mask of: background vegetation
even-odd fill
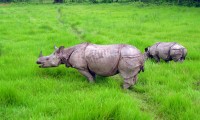
[[[76,3],[81,3],[85,2],[98,3],[105,3],[122,2],[139,2],[147,4],[151,3],[156,4],[164,4],[179,5],[190,6],[194,6],[199,7],[200,5],[200,0],[0,0],[0,2],[20,2],[37,3],[71,3],[69,2]]]
[[[29,4],[0,4],[0,120],[9,119],[59,119],[82,120],[99,119],[140,120],[144,119],[183,120],[196,120],[200,118],[200,57],[199,53],[200,49],[200,44],[199,40],[200,36],[200,15],[199,17],[200,9],[191,7],[163,6],[157,6],[138,3],[128,4],[114,4],[37,4],[33,5]],[[169,64],[162,62],[158,64],[149,59],[145,64],[145,72],[139,74],[139,79],[136,85],[130,90],[124,90],[120,87],[123,81],[119,75],[107,78],[98,76],[94,85],[87,82],[86,78],[81,75],[76,70],[62,66],[55,68],[41,69],[35,64],[40,50],[43,50],[44,54],[48,55],[52,53],[54,45],[69,47],[84,42],[90,42],[100,44],[112,44],[121,43],[134,45],[143,52],[145,47],[153,44],[159,41],[177,41],[188,49],[188,55],[185,62],[181,63],[170,62]]]

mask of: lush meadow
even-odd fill
[[[196,120],[200,118],[200,57],[199,53],[200,49],[200,9],[191,7],[162,6],[149,5],[134,3],[128,4],[45,4],[41,5],[37,4],[0,4],[0,119],[61,119],[80,120],[101,119],[138,120],[146,119],[181,120]],[[188,49],[188,55],[185,62],[181,63],[170,62],[169,64],[162,62],[158,64],[151,60],[146,61],[145,66],[145,72],[139,74],[139,79],[136,85],[129,90],[125,90],[121,89],[122,79],[119,75],[107,78],[98,76],[95,84],[90,84],[77,70],[63,66],[57,68],[41,69],[36,65],[36,61],[41,49],[45,55],[49,55],[53,50],[53,45],[69,47],[84,42],[88,42],[100,44],[112,44],[121,43],[134,45],[143,52],[145,47],[153,44],[159,41],[177,41]]]

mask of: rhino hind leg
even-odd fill
[[[133,77],[129,78],[124,78],[123,89],[127,89],[131,87],[133,84]]]
[[[124,78],[123,88],[126,89],[130,88],[131,86],[135,84],[137,80],[137,76],[141,69],[141,67],[139,66],[131,68],[128,67],[124,69],[120,69],[122,70],[119,69],[120,75]]]
[[[81,69],[77,70],[83,75],[87,77],[87,78],[90,83],[94,83],[95,82],[94,79],[95,74],[91,74],[88,70],[79,70]]]
[[[177,61],[181,62],[182,60],[182,55],[181,54],[177,54],[172,57],[172,58],[174,62],[179,62]]]
[[[124,78],[123,89],[127,89],[131,87],[131,86],[135,84],[138,78],[137,79],[137,75],[134,76],[130,78]]]
[[[181,63],[182,62],[185,60],[185,56],[182,56],[180,59]]]
[[[183,62],[185,58],[184,49],[174,50],[172,49],[170,52],[170,54],[172,58],[173,61],[176,62]]]
[[[169,63],[170,60],[163,60],[167,63]]]

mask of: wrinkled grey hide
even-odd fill
[[[120,73],[120,74],[124,79],[124,81],[123,88],[127,89],[128,88],[134,84],[137,80],[137,76],[140,71],[144,71],[143,67],[144,65],[144,57],[137,48],[133,47],[134,46],[120,44],[112,45],[97,45],[88,43],[84,43],[69,48],[65,48],[62,46],[58,49],[55,50],[52,54],[48,56],[44,56],[40,55],[37,61],[37,65],[39,63],[41,68],[51,67],[55,67],[60,65],[61,64],[65,64],[67,68],[68,67],[72,67],[76,69],[82,74],[88,78],[89,82],[94,82],[95,75],[107,76],[111,76]]]
[[[166,61],[167,62],[171,61],[172,60],[176,61],[174,62],[180,61],[180,62],[184,61],[187,54],[187,49],[181,45],[175,42],[159,42],[155,44],[154,45],[147,48],[145,48],[145,59],[148,58],[153,58],[158,62],[159,62],[161,58],[162,59]]]

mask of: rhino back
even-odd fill
[[[174,44],[177,44],[173,42],[163,42],[161,43],[157,46],[156,51],[158,52],[158,56],[163,59],[166,60],[169,58],[169,52],[171,48]]]
[[[130,56],[131,57],[136,56],[142,53],[135,47],[130,45],[123,45],[123,46],[120,51],[121,51],[121,57],[126,57]]]
[[[173,49],[180,49],[185,48],[183,46],[179,44],[175,44],[175,45],[170,48]]]
[[[116,69],[119,59],[120,55],[119,53],[119,49],[120,45],[96,45],[92,44],[94,45],[88,45],[86,49],[85,50],[85,58],[87,62],[88,66],[89,69],[99,75],[106,76],[114,75],[117,71],[117,69]]]
[[[186,57],[187,53],[187,49],[186,48],[182,49],[184,50],[184,57]]]

